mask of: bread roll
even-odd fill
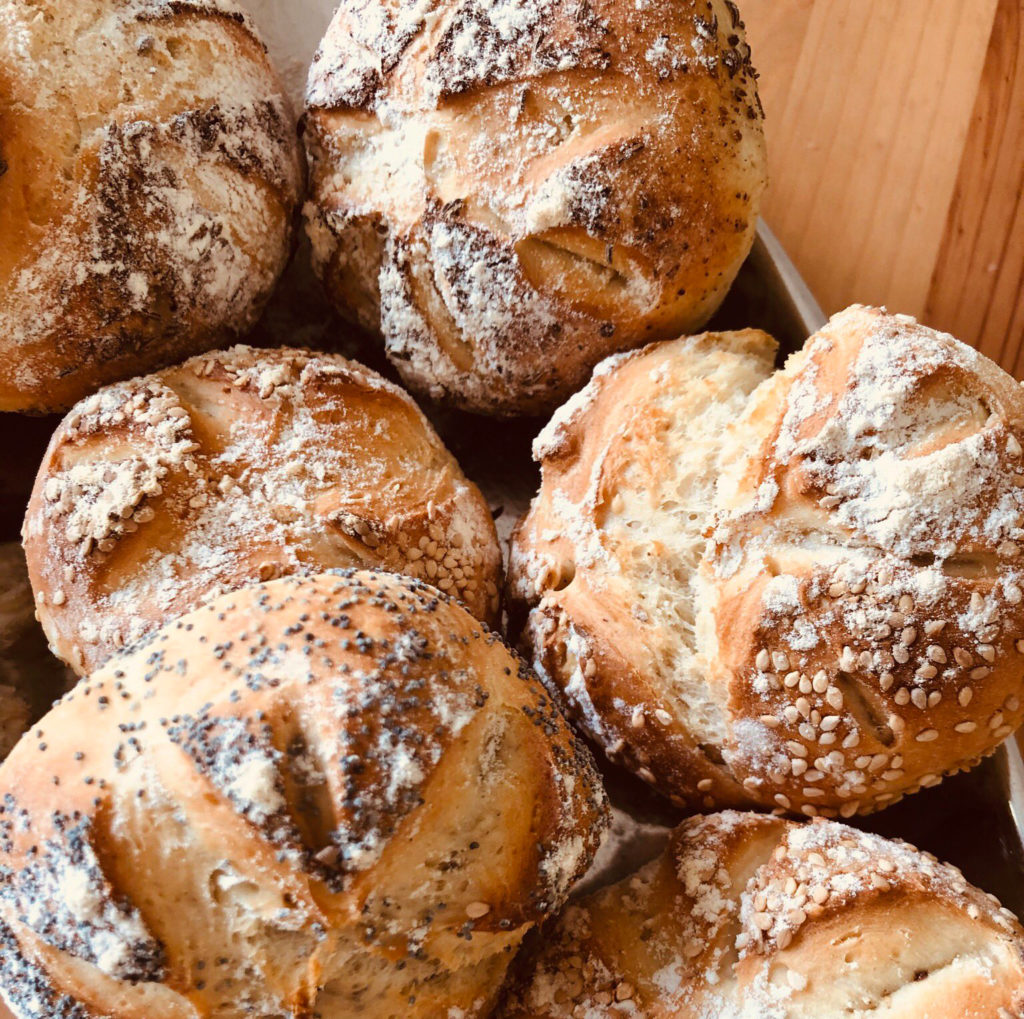
[[[572,716],[613,760],[621,760],[683,805],[700,804],[704,782],[719,771],[707,757],[718,749],[700,746],[690,727],[690,717],[700,718],[711,695],[707,665],[697,645],[697,619],[703,606],[696,584],[727,431],[756,387],[771,374],[776,345],[764,332],[748,331],[705,335],[657,344],[603,361],[588,386],[564,405],[533,444],[542,472],[540,492],[512,538],[509,568],[510,622],[538,671]]]
[[[837,316],[775,375],[747,396],[768,361],[748,355],[738,368],[721,338],[680,340],[601,367],[589,388],[558,414],[534,447],[544,472],[540,493],[513,543],[511,587],[533,659],[593,737],[657,788],[688,807],[748,806],[844,817],[877,809],[978,761],[1020,724],[1024,649],[1024,458],[1024,394],[1017,383],[986,358],[950,337],[876,309],[853,308]],[[722,422],[738,417],[726,435]]]
[[[822,819],[800,824],[760,815],[730,812],[687,821],[676,830],[665,854],[627,878],[568,908],[546,937],[522,987],[502,1013],[505,1019],[599,1019],[632,1015],[655,1019],[684,1016],[706,1019],[1006,1019],[1024,1015],[1024,931],[1011,914],[966,881],[958,870],[908,846]]]
[[[493,622],[498,609],[501,557],[491,513],[480,492],[466,477],[410,397],[370,370],[337,356],[289,349],[263,351],[241,346],[196,358],[158,374],[113,385],[77,405],[57,430],[37,477],[23,532],[39,615],[55,653],[86,675],[115,652],[218,594],[288,573],[317,573],[332,567],[378,566],[419,576],[462,599],[478,617]]]
[[[380,336],[409,388],[470,410],[503,415],[549,410],[581,385],[604,355],[698,328],[717,308],[751,246],[765,175],[762,110],[737,7],[723,0],[594,0],[585,4],[552,0],[505,3],[453,0],[396,9],[380,0],[343,0],[310,70],[305,131],[313,195],[306,214],[317,268],[341,314]]]
[[[285,264],[291,248],[291,225],[302,184],[303,166],[292,112],[275,72],[247,16],[233,0],[0,0],[0,222],[4,225],[0,267],[0,411],[61,411],[102,385],[135,375],[238,338],[251,328]]]
[[[485,1016],[523,934],[563,902],[570,883],[586,866],[602,828],[605,800],[590,759],[527,669],[463,609],[423,583],[392,575],[360,572],[282,579],[224,597],[164,628],[84,681],[19,744],[0,770],[0,943],[0,986],[15,1015],[179,1019],[291,1016],[321,1017]]]

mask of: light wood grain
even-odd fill
[[[980,347],[1012,370],[1024,371],[1024,310],[1020,294],[1024,271],[1024,21],[1019,0],[746,0],[742,8],[761,81],[772,179],[764,215],[829,313],[854,302],[882,304],[917,316]]]
[[[1024,19],[1019,2],[1002,1],[999,5],[990,42],[989,51],[947,225],[945,243],[934,272],[926,312],[928,317],[945,322],[953,332],[974,331],[974,338],[981,350],[1020,373],[1024,367],[1024,301],[1020,300],[1024,276],[1024,200],[1021,192],[1024,169]]]

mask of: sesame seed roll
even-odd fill
[[[289,574],[314,573],[333,567],[375,566],[420,577],[463,601],[479,618],[493,623],[498,609],[502,559],[490,510],[408,394],[370,370],[337,356],[293,349],[261,350],[240,346],[198,357],[159,373],[110,386],[76,405],[57,429],[37,477],[22,531],[39,617],[55,652],[81,674],[89,673],[118,649],[132,645],[164,623],[226,591]]]
[[[1024,716],[1024,392],[1012,378],[972,348],[904,317],[858,306],[839,314],[771,376],[772,343],[761,334],[685,338],[603,363],[588,388],[560,411],[534,445],[544,473],[540,492],[513,541],[509,586],[524,648],[570,712],[607,751],[676,802],[689,808],[749,807],[831,817],[875,811],[978,761],[1011,733]]]
[[[802,824],[762,815],[727,812],[689,820],[674,831],[666,851],[634,874],[569,906],[523,962],[515,991],[499,1014],[502,1019],[617,1019],[624,1015],[656,1019],[821,1019],[841,1016],[856,1019],[1014,1019],[1024,1013],[1024,931],[1013,915],[965,880],[960,871],[913,847],[821,818]]]

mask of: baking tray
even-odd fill
[[[1024,921],[1024,759],[1014,736],[993,756],[972,771],[914,795],[881,813],[852,823],[890,837],[901,837],[960,867],[969,880],[994,894]],[[531,441],[544,423],[540,418],[501,422],[425,407],[468,475],[478,483],[496,512],[499,532],[504,541],[536,490],[539,474],[530,456]],[[768,227],[761,223],[753,248],[724,304],[708,327],[714,329],[757,327],[773,334],[780,343],[780,358],[795,350],[825,321],[821,309]],[[260,344],[293,344],[334,350],[360,359],[393,377],[376,344],[337,320],[310,275],[307,248],[301,243],[285,278],[251,340]],[[659,852],[670,828],[683,816],[640,782],[597,755],[615,810],[614,831],[580,888],[594,887],[628,873]],[[334,0],[250,0],[249,4],[296,104],[301,101],[305,70],[332,12]],[[0,472],[0,542],[17,541],[32,479],[58,418],[35,418],[0,413],[0,443],[5,455]],[[40,682],[53,683],[60,670],[55,664],[52,676],[37,665]],[[0,589],[15,579],[0,575]],[[0,1002],[0,1019],[12,1018]]]

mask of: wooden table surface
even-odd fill
[[[1024,379],[1024,1],[1015,0],[740,0],[766,109],[771,184],[764,215],[828,313],[855,302],[882,304],[956,334]]]

